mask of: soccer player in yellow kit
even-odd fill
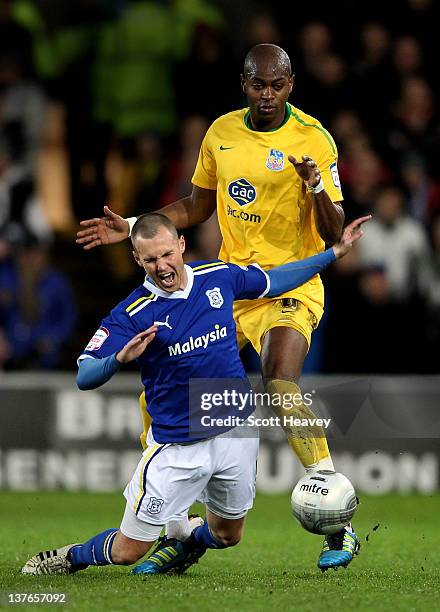
[[[337,169],[337,150],[333,139],[317,120],[291,105],[288,101],[294,82],[289,56],[279,46],[263,43],[252,48],[246,57],[241,82],[250,107],[221,116],[210,126],[203,141],[193,179],[192,194],[160,209],[180,230],[206,221],[216,209],[223,238],[219,258],[227,262],[244,265],[256,262],[265,269],[310,256],[335,243],[341,234],[345,217],[340,203],[343,199]],[[322,281],[318,275],[300,287],[277,298],[237,302],[234,311],[239,347],[250,341],[260,355],[263,378],[266,390],[273,395],[300,394],[299,380],[312,335],[323,314],[324,295]],[[323,428],[294,428],[286,430],[288,441],[307,471],[334,469]],[[106,217],[81,222],[85,229],[78,233],[78,243],[89,249],[99,245],[120,241],[128,236],[130,220],[124,220],[106,207]],[[358,539],[349,525],[342,533],[326,537],[318,563],[319,568],[346,566],[360,547]],[[313,413],[303,402],[282,414],[312,419]]]

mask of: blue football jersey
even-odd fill
[[[119,351],[136,335],[154,324],[158,326],[157,336],[138,359],[152,425],[154,438],[160,443],[183,442],[199,439],[190,435],[189,420],[189,380],[194,379],[247,379],[238,352],[235,323],[233,317],[233,301],[239,299],[249,299],[262,297],[268,292],[270,284],[267,274],[254,264],[246,268],[218,260],[213,262],[194,262],[185,266],[188,280],[186,288],[172,293],[165,292],[154,285],[149,278],[126,299],[119,303],[103,321],[80,358],[104,358]]]

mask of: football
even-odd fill
[[[322,470],[305,476],[298,481],[292,493],[291,501],[292,511],[294,516],[303,528],[312,533],[327,535],[334,534],[340,531],[351,521],[357,506],[357,497],[353,486],[348,478],[340,473]]]

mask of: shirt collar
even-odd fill
[[[286,124],[292,113],[291,105],[286,101],[285,108],[285,115],[282,123],[277,127],[272,129],[267,132],[262,133],[269,133],[274,132],[278,130]],[[257,131],[252,126],[250,114],[250,110],[247,110],[244,117],[244,122],[247,128],[253,131]]]

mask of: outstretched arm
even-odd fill
[[[212,214],[216,207],[216,191],[194,186],[191,194],[157,211],[167,216],[178,229],[184,229],[206,221]],[[121,242],[129,236],[130,230],[128,221],[105,206],[104,211],[104,217],[85,220],[80,222],[83,229],[78,232],[76,243],[82,246],[85,251],[98,246]]]
[[[361,224],[371,219],[371,214],[357,219],[347,226],[344,231],[339,242],[329,249],[323,252],[303,260],[288,263],[271,269],[267,271],[270,281],[270,288],[266,296],[273,297],[300,286],[337,259],[341,258],[347,254],[354,244],[363,234],[361,228]]]

